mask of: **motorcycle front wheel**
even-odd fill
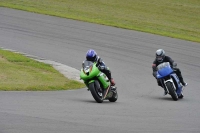
[[[102,92],[98,91],[101,89],[97,88],[97,85],[96,87],[95,82],[93,82],[89,84],[89,88],[93,97],[96,101],[96,102],[101,103],[103,102],[103,96]]]
[[[178,96],[176,92],[176,90],[171,82],[167,82],[166,85],[168,89],[169,93],[171,96],[173,100],[177,101],[178,100]]]

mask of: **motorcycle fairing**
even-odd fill
[[[173,69],[170,67],[169,62],[165,62],[167,63],[163,63],[157,66],[157,70],[158,68],[157,73],[157,78],[159,79],[171,74],[172,72],[173,74]]]

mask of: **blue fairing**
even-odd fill
[[[178,88],[176,90],[177,95],[179,96],[180,95],[182,90],[182,85],[181,87],[180,81],[176,74],[174,73],[170,75],[172,76],[170,77],[174,77],[173,78],[176,82],[178,86],[177,85]]]
[[[157,76],[158,80],[160,78],[162,78],[171,74],[172,72],[173,74],[173,70],[170,66],[166,66],[162,68],[157,71]]]

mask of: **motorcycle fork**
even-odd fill
[[[165,84],[165,80],[163,79],[161,80],[160,81],[164,90],[168,93],[170,93],[167,91],[169,90],[165,88],[167,88]]]
[[[171,78],[165,81],[164,82],[166,88],[167,88],[166,84],[167,82],[171,82],[174,88],[176,89],[176,87],[172,78],[170,77]],[[168,92],[168,89],[167,90]]]

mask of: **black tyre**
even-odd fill
[[[167,82],[166,85],[168,89],[169,93],[171,96],[173,100],[177,101],[178,100],[178,96],[176,92],[176,90],[171,82]]]
[[[99,88],[97,88],[94,82],[89,84],[89,88],[93,97],[96,101],[96,102],[101,103],[103,102],[103,96],[102,92],[99,91]]]
[[[116,90],[112,93],[115,93],[113,95],[109,100],[110,102],[114,102],[117,101],[118,97],[118,94]]]

